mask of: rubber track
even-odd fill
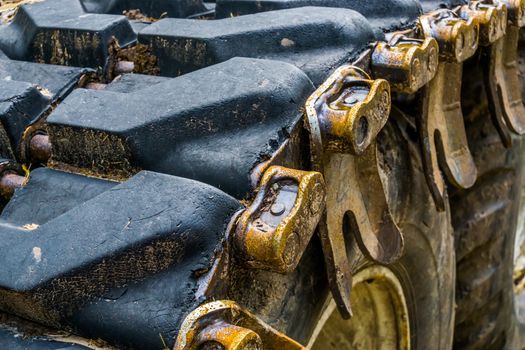
[[[513,305],[512,278],[513,245],[519,199],[520,171],[520,155],[522,143],[515,139],[512,149],[504,148],[490,119],[485,98],[480,101],[479,96],[485,97],[484,88],[475,82],[476,76],[481,82],[481,70],[472,64],[465,74],[463,102],[469,146],[477,164],[479,173],[477,182],[470,190],[453,192],[450,197],[452,221],[455,230],[457,269],[456,294],[456,320],[454,349],[502,349],[510,347]]]

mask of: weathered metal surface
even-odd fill
[[[134,70],[134,62],[128,61],[118,61],[115,65],[114,69],[114,73],[115,75],[119,75],[128,73],[132,73]]]
[[[467,22],[450,10],[438,10],[422,16],[419,21],[421,36],[435,38],[439,45],[439,50],[440,61],[435,78],[422,90],[420,115],[417,119],[421,142],[423,162],[428,184],[436,205],[437,209],[441,211],[445,209],[446,186],[440,170],[440,165],[448,180],[454,185],[461,188],[467,188],[473,185],[477,176],[477,170],[468,146],[461,105],[462,62],[474,54],[478,46],[478,23],[471,17]]]
[[[291,271],[296,267],[317,226],[325,206],[325,185],[321,174],[317,172],[308,172],[274,166],[267,169],[261,180],[257,196],[253,202],[239,218],[235,235],[235,242],[242,260],[250,267],[261,268],[284,273]]]
[[[331,75],[309,98],[306,104],[310,133],[316,133],[312,157],[314,157],[314,167],[322,168],[322,158],[325,150],[332,152],[360,155],[373,141],[386,122],[390,106],[390,90],[388,82],[383,79],[372,80],[363,70],[350,66],[343,66]]]
[[[11,198],[17,188],[21,188],[24,184],[27,178],[21,175],[23,173],[21,167],[16,163],[12,161],[5,159],[0,159],[0,196],[2,196],[4,200]]]
[[[525,24],[525,1],[517,0],[504,2],[508,7],[508,19],[506,31],[506,35],[496,41],[482,51],[482,60],[485,72],[484,79],[492,119],[500,135],[503,144],[507,147],[512,147],[512,133],[519,135],[525,134],[525,108],[522,101],[521,86],[518,75],[518,60],[517,53],[520,27]]]
[[[211,349],[216,348],[228,350],[260,350],[264,349],[271,350],[306,350],[303,346],[274,329],[232,301],[226,300],[220,300],[201,305],[190,313],[185,319],[182,325],[173,350],[190,350]]]
[[[514,26],[521,27],[525,26],[525,0],[497,0],[499,2],[506,5],[508,12],[508,18],[510,22],[510,25]]]
[[[478,42],[480,46],[486,46],[503,37],[506,33],[507,21],[507,6],[501,2],[489,0],[478,0],[474,1],[470,1],[468,5],[461,6],[458,12],[461,17],[466,20],[473,19],[479,23],[479,38]]]
[[[92,90],[103,90],[106,88],[107,84],[102,83],[90,82],[85,85],[84,88]]]
[[[502,107],[500,119],[512,133],[521,127],[517,114],[511,36],[502,37],[505,7],[501,3],[474,1],[468,6],[461,1],[446,1],[447,5],[465,5],[452,12],[445,9],[423,16],[417,30],[387,35],[389,40],[364,51],[370,42],[384,38],[377,28],[411,27],[412,14],[419,11],[417,1],[380,2],[384,10],[391,5],[393,14],[402,6],[409,21],[400,21],[399,13],[392,24],[385,12],[367,11],[377,5],[361,4],[366,19],[351,10],[304,9],[206,23],[205,21],[166,20],[150,26],[134,23],[132,29],[156,53],[166,76],[201,70],[176,79],[128,75],[138,63],[120,57],[111,68],[112,76],[124,74],[115,80],[80,85],[97,91],[78,90],[52,113],[48,124],[26,129],[22,147],[29,148],[25,160],[45,163],[52,149],[47,135],[37,133],[49,129],[54,145],[52,167],[123,180],[143,168],[201,180],[248,202],[251,201],[258,184],[259,192],[237,222],[237,232],[224,239],[223,216],[227,222],[239,203],[220,191],[198,191],[207,185],[191,186],[191,193],[176,190],[174,178],[159,180],[160,174],[140,173],[122,185],[42,168],[34,171],[33,184],[18,191],[2,213],[7,229],[5,240],[15,239],[28,217],[35,220],[23,229],[44,236],[52,231],[80,252],[82,259],[95,251],[100,253],[81,266],[62,266],[55,255],[44,262],[51,264],[46,271],[36,270],[40,283],[21,273],[24,301],[42,312],[35,315],[21,303],[11,310],[42,322],[42,314],[52,309],[52,315],[45,316],[63,327],[65,323],[77,332],[110,339],[114,343],[147,348],[158,345],[157,327],[167,339],[177,334],[181,315],[219,293],[212,286],[223,278],[231,282],[227,269],[201,285],[198,278],[217,267],[212,264],[230,248],[224,246],[233,243],[235,268],[249,276],[229,288],[242,287],[251,276],[259,277],[272,287],[272,281],[280,281],[286,288],[279,291],[312,287],[311,267],[297,273],[297,267],[318,222],[332,291],[343,316],[350,316],[350,257],[346,248],[355,242],[367,259],[390,265],[402,254],[403,238],[390,213],[381,176],[375,139],[387,121],[391,104],[387,80],[372,79],[364,72],[370,70],[374,78],[386,78],[400,98],[422,97],[422,113],[418,121],[425,155],[425,165],[434,196],[442,200],[446,189],[438,167],[441,166],[452,183],[465,188],[477,177],[465,141],[459,95],[462,63],[476,51],[479,37],[480,46],[492,44],[490,51],[500,48],[492,66],[501,84],[493,89]],[[0,39],[10,57],[69,64],[105,65],[111,33],[122,39],[123,46],[134,41],[126,17],[90,15],[87,12],[113,12],[124,1],[106,2],[85,0],[82,11],[75,2],[71,12],[56,22],[62,27],[54,28],[47,15],[41,15],[31,6],[21,11],[17,24],[37,18],[42,19],[32,28],[38,32],[36,39],[24,41],[18,51],[9,39]],[[195,323],[199,329],[187,346],[232,348],[302,348],[233,304],[224,305],[221,316],[205,309]],[[136,261],[139,271],[126,272],[120,252],[125,249],[133,258],[142,256],[140,249],[157,251],[157,242],[135,242],[120,235],[129,230],[178,244],[178,227],[168,226],[179,220],[176,206],[189,199],[183,196],[202,195],[185,208],[184,220],[179,221],[191,232],[198,231],[196,242],[182,248],[192,260],[173,273],[171,266],[144,266]],[[305,108],[311,145],[305,144],[307,133],[300,127],[301,105],[314,88],[309,78],[318,84],[343,62],[353,61],[360,54],[359,68],[343,66],[314,93]],[[165,194],[168,210],[161,204],[151,217],[138,217],[147,227],[140,233],[131,217],[142,200],[149,204]],[[111,255],[111,268],[95,272],[105,290],[78,291],[96,277],[90,275],[102,258]],[[81,241],[90,248],[79,247],[65,234],[67,226],[58,216],[80,222],[73,228],[91,239]],[[509,26],[523,23],[523,1],[509,1]],[[10,192],[26,178],[7,171],[0,181]],[[205,203],[227,196],[227,214]],[[278,309],[276,300],[253,309],[268,315]],[[273,62],[254,59],[234,59],[207,69],[200,68],[240,56],[272,58]],[[88,219],[109,229],[102,233],[91,225],[78,207],[89,208]],[[122,193],[147,187],[149,192],[131,200]],[[107,192],[113,187],[122,203],[109,203]],[[54,248],[40,236],[34,239],[46,251]],[[310,2],[275,1],[276,6],[293,6]],[[82,51],[70,39],[74,36],[90,49]],[[114,237],[122,238],[111,249],[102,249]],[[21,203],[51,203],[32,213],[34,206]],[[67,23],[78,21],[86,31],[78,31]],[[308,149],[315,172],[286,169],[309,169]],[[8,37],[19,35],[15,25],[6,32]],[[134,320],[133,326],[118,323],[122,317]],[[253,305],[266,297],[253,292]],[[168,234],[155,220],[167,220]],[[122,278],[122,285],[112,284],[114,273]],[[219,213],[194,214],[202,207]],[[180,252],[171,246],[166,248],[168,257]],[[269,2],[259,2],[257,12],[268,8]],[[40,250],[32,250],[33,259],[42,258]],[[75,82],[73,79],[61,91],[70,91]],[[326,186],[327,209],[323,210],[324,186]],[[136,178],[147,174],[148,180],[137,184]],[[191,254],[194,250],[207,253],[202,258]],[[307,315],[315,314],[314,306],[308,305]],[[213,237],[200,237],[201,228]],[[75,307],[75,316],[70,318],[69,308]],[[57,0],[50,10],[58,13]],[[302,294],[289,304],[300,303]],[[65,296],[57,303],[56,294]],[[134,203],[122,209],[122,203]],[[155,328],[148,323],[155,318]],[[169,309],[168,315],[157,313]]]
[[[30,143],[30,151],[33,159],[37,161],[45,163],[51,156],[52,146],[49,140],[49,136],[45,134],[36,134],[31,138]]]
[[[210,350],[216,349],[218,346],[222,349],[241,350],[262,350],[263,348],[262,341],[256,333],[249,329],[230,324],[223,321],[217,321],[202,329],[198,334],[198,339],[196,343],[200,345],[195,349]]]
[[[478,38],[479,26],[477,21],[471,18],[465,21],[460,16],[451,10],[443,9],[431,12],[420,17],[418,24],[419,30],[425,38],[433,37],[438,42],[439,48],[439,56],[442,61],[455,62],[463,62],[474,54],[478,47]]]
[[[311,140],[311,152],[314,169],[324,173],[327,191],[326,209],[319,225],[319,233],[323,248],[332,293],[342,315],[347,318],[351,315],[349,301],[351,278],[345,241],[351,239],[343,226],[349,225],[360,247],[368,257],[377,262],[386,263],[392,262],[400,256],[403,246],[401,233],[392,219],[380,177],[377,161],[375,138],[388,119],[390,108],[390,90],[387,82],[383,80],[370,80],[363,71],[351,66],[343,66],[331,75],[329,79],[314,92],[306,103],[306,121]],[[335,147],[331,145],[334,139],[354,147]]]
[[[405,93],[414,93],[429,82],[435,76],[438,65],[438,55],[439,49],[435,38],[417,39],[407,37],[400,33],[394,34],[388,42],[378,42],[372,54],[372,62],[371,66],[374,77],[385,79],[390,83],[392,90]]]
[[[1,177],[0,182],[0,194],[5,198],[9,198],[13,195],[15,190],[22,187],[25,182],[25,177],[17,174],[8,172],[4,172]]]

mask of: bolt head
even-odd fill
[[[348,97],[344,100],[345,104],[349,105],[353,105],[357,103],[358,101],[358,99],[357,98],[353,96],[350,96]]]
[[[270,208],[271,215],[272,214],[276,216],[282,215],[286,209],[286,207],[281,203],[274,203]]]

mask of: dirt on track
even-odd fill
[[[0,24],[2,24],[10,22],[14,16],[14,15],[18,6],[29,3],[35,3],[33,2],[44,1],[42,0],[0,0]]]

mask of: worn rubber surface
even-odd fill
[[[513,304],[513,284],[512,277],[514,245],[521,189],[524,145],[522,140],[515,138],[511,149],[504,148],[496,129],[491,122],[484,88],[479,79],[482,75],[481,68],[476,62],[478,58],[473,58],[464,73],[463,103],[469,146],[478,167],[478,179],[471,189],[463,191],[452,191],[450,198],[452,217],[455,233],[457,258],[456,311],[456,326],[454,346],[459,349],[515,349],[515,320]]]
[[[417,0],[407,0],[386,2],[381,0],[363,1],[323,0],[269,0],[257,1],[235,0],[218,0],[216,3],[216,18],[224,18],[255,13],[259,12],[270,11],[292,8],[312,6],[335,7],[343,9],[350,9],[355,10],[364,15],[370,22],[374,28],[379,31],[392,31],[400,28],[414,20],[421,14],[421,6]]]
[[[319,243],[314,239],[306,258],[291,275],[267,274],[272,283],[263,289],[233,273],[224,290],[207,297],[209,272],[224,243],[227,224],[256,187],[250,172],[287,142],[294,156],[283,159],[283,165],[305,170],[309,166],[305,134],[301,120],[305,100],[335,68],[358,57],[368,44],[383,36],[378,25],[355,10],[327,8],[300,8],[211,21],[177,19],[208,11],[200,2],[141,2],[139,8],[144,16],[167,17],[151,25],[119,14],[134,2],[72,1],[48,0],[22,6],[10,24],[0,26],[0,77],[3,108],[1,143],[2,157],[25,162],[28,136],[33,131],[47,132],[53,145],[52,159],[43,168],[33,163],[27,184],[7,202],[0,217],[3,267],[0,278],[0,309],[7,314],[2,348],[69,348],[72,342],[46,337],[60,330],[122,348],[153,349],[172,347],[183,317],[206,299],[230,297],[244,303],[271,324],[305,343],[328,292]],[[127,48],[145,62],[142,73],[156,73],[162,76],[123,74],[114,79],[114,67]],[[264,307],[257,291],[265,295],[278,288],[283,292]],[[18,326],[17,316],[29,320],[36,330]],[[105,90],[82,89],[92,82],[104,84]],[[13,334],[23,334],[27,341],[12,340]],[[401,27],[408,24],[400,20],[391,25]],[[151,69],[151,61],[159,66]]]
[[[196,0],[165,1],[143,0],[47,0],[22,6],[10,24],[0,25],[0,157],[26,165],[28,180],[0,209],[0,266],[0,338],[1,349],[83,349],[94,339],[102,339],[103,345],[129,349],[172,348],[183,318],[205,300],[232,298],[280,331],[306,345],[329,293],[320,243],[315,235],[297,269],[286,275],[240,267],[234,260],[219,289],[209,277],[219,256],[229,253],[227,234],[231,218],[253,198],[259,166],[282,148],[288,151],[276,164],[297,169],[311,169],[307,136],[302,120],[306,98],[339,66],[355,61],[374,41],[385,40],[385,32],[410,28],[423,11],[461,4],[465,1],[409,0],[381,1],[299,0],[217,0],[215,5]],[[508,340],[510,304],[508,278],[509,249],[516,212],[520,142],[511,151],[504,151],[487,117],[469,113],[468,135],[481,175],[473,190],[451,193],[451,208],[437,213],[425,182],[413,119],[394,112],[378,140],[388,200],[405,238],[405,255],[391,268],[402,282],[411,318],[411,345],[413,349],[450,349],[454,323],[455,239],[457,252],[456,348],[498,348]],[[30,136],[37,131],[48,134],[54,150],[47,164],[32,163],[27,151]],[[363,257],[350,237],[346,237],[354,271],[364,267]],[[133,74],[117,72],[118,61],[135,61]],[[82,337],[82,342],[50,336],[59,331]],[[476,89],[465,92],[466,101],[478,101]],[[121,13],[138,8],[139,16]],[[450,211],[456,234],[452,234]]]
[[[194,181],[157,173],[141,172],[121,184],[41,168],[33,171],[28,185],[16,193],[2,213],[2,264],[13,268],[1,270],[0,283],[1,289],[0,307],[6,311],[50,326],[67,327],[87,337],[104,339],[116,344],[141,348],[157,348],[160,340],[159,333],[166,339],[173,339],[181,318],[199,302],[195,294],[198,283],[193,271],[209,268],[214,253],[221,245],[228,218],[241,206],[237,201],[216,189]],[[122,323],[118,320],[134,320]]]

